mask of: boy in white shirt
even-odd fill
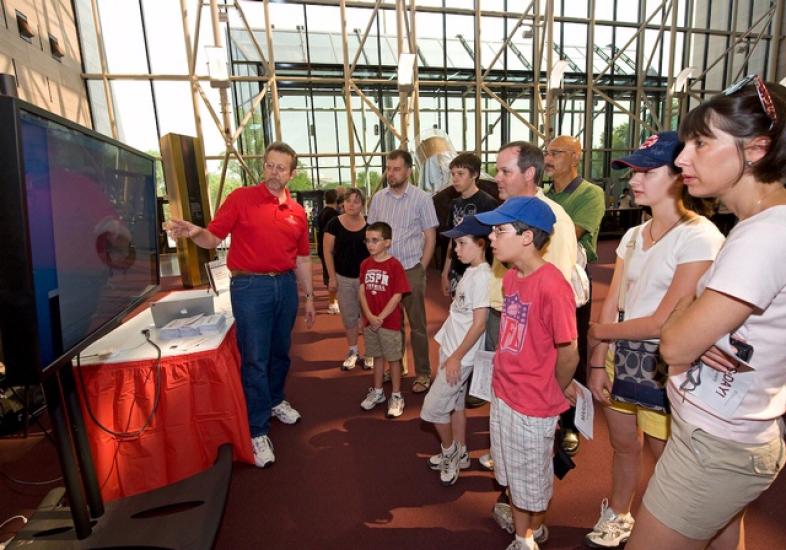
[[[435,336],[435,340],[440,344],[440,368],[422,406],[421,419],[434,424],[441,441],[441,452],[429,458],[428,464],[431,469],[440,471],[440,482],[446,486],[454,484],[458,478],[460,469],[468,468],[470,463],[466,445],[466,430],[465,401],[467,389],[467,381],[472,371],[475,355],[480,348],[488,315],[491,269],[486,257],[490,227],[479,223],[474,216],[468,216],[454,229],[441,233],[446,237],[455,239],[455,250],[459,260],[468,266],[458,283],[447,320]]]

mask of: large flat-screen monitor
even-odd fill
[[[159,286],[158,232],[154,158],[12,97],[0,97],[0,336],[2,340],[2,356],[9,380],[15,383],[38,382],[70,360],[72,356],[117,325],[123,317]]]

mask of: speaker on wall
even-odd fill
[[[160,141],[161,152],[171,216],[189,221],[201,227],[206,227],[211,220],[207,188],[204,151],[201,139],[194,137],[170,133],[163,136]],[[204,264],[216,257],[215,251],[198,247],[189,239],[178,239],[177,252],[182,281],[185,287],[192,287],[209,283]]]

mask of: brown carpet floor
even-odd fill
[[[409,392],[410,378],[404,386],[405,414],[397,420],[386,420],[382,408],[367,413],[358,406],[371,382],[369,371],[342,372],[337,368],[346,353],[345,338],[339,317],[327,315],[325,289],[317,293],[318,318],[314,330],[306,331],[299,318],[292,351],[293,365],[287,388],[288,399],[303,413],[303,420],[293,427],[274,422],[271,432],[278,462],[266,471],[235,463],[228,501],[215,548],[219,550],[313,548],[328,549],[504,549],[512,537],[499,529],[489,515],[497,496],[492,474],[481,469],[475,459],[470,469],[464,471],[454,487],[441,487],[437,473],[426,468],[425,459],[440,447],[433,429],[418,418],[423,397]],[[595,424],[595,440],[582,442],[575,469],[562,481],[555,481],[555,493],[547,520],[552,535],[544,549],[581,549],[584,535],[597,519],[600,505],[610,486],[610,450],[604,421],[598,412]],[[746,520],[748,550],[786,549],[786,474],[750,508]],[[7,438],[0,440],[0,473],[26,480],[48,480],[59,475],[53,446],[43,437],[35,434],[27,439]],[[33,511],[51,486],[20,485],[4,476],[0,481],[0,519]],[[469,411],[468,442],[473,460],[488,447],[488,406]],[[429,272],[428,315],[430,336],[435,333],[446,316],[448,301],[439,292],[437,271]],[[594,267],[594,302],[599,308],[610,277],[615,241],[601,242],[601,264]],[[0,530],[0,542],[17,528],[14,523]],[[432,340],[430,359],[436,367],[438,347]],[[321,289],[321,277],[315,273],[315,288]]]
[[[294,427],[275,423],[270,434],[275,446],[277,463],[267,471],[241,465],[235,467],[230,494],[216,548],[222,550],[243,548],[396,549],[504,549],[512,537],[499,529],[489,514],[498,494],[491,473],[483,470],[475,460],[453,487],[441,487],[437,473],[426,468],[425,459],[440,448],[432,427],[418,419],[423,397],[409,392],[409,383],[404,384],[405,414],[397,420],[386,420],[382,408],[367,413],[358,406],[371,382],[369,371],[342,372],[337,368],[347,351],[340,318],[326,314],[326,294],[317,292],[318,320],[312,332],[298,324],[292,349],[293,367],[287,387],[288,398],[303,414],[303,421]],[[584,441],[576,458],[577,468],[555,484],[555,493],[547,521],[552,535],[545,549],[581,549],[584,535],[597,519],[601,501],[609,492],[611,453],[603,418],[596,418],[594,441]],[[786,492],[786,475],[752,507],[747,520],[749,550],[786,549],[786,512],[782,503]],[[473,460],[488,448],[488,406],[469,411],[468,442]],[[427,305],[430,335],[434,335],[444,319],[450,302],[439,293],[438,272],[430,271]],[[601,242],[602,263],[594,267],[594,300],[599,308],[611,276],[615,240]],[[431,341],[432,369],[437,365],[437,345]],[[321,289],[321,276],[315,276],[315,288]]]

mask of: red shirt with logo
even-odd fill
[[[396,258],[392,256],[386,260],[379,262],[372,257],[366,258],[360,265],[360,282],[364,287],[364,293],[370,311],[375,315],[380,314],[392,297],[396,294],[402,294],[410,292],[410,287],[403,266]],[[401,304],[399,304],[390,315],[383,320],[382,328],[394,330],[401,330],[402,324]]]
[[[575,301],[572,289],[558,269],[550,263],[546,263],[534,272],[524,277],[515,269],[508,270],[503,279],[503,289],[504,297],[500,328],[498,349],[495,355],[492,385],[495,395],[515,410],[527,416],[540,417],[556,416],[568,409],[569,405],[556,379],[557,345],[568,343],[577,338]]]
[[[268,190],[263,182],[255,186],[239,188],[229,194],[208,226],[207,230],[222,240],[231,232],[231,242],[227,262],[228,269],[260,273],[289,271],[295,269],[297,256],[309,256],[310,252],[307,216],[302,206],[290,197],[289,191],[285,188],[286,198],[282,203]]]

